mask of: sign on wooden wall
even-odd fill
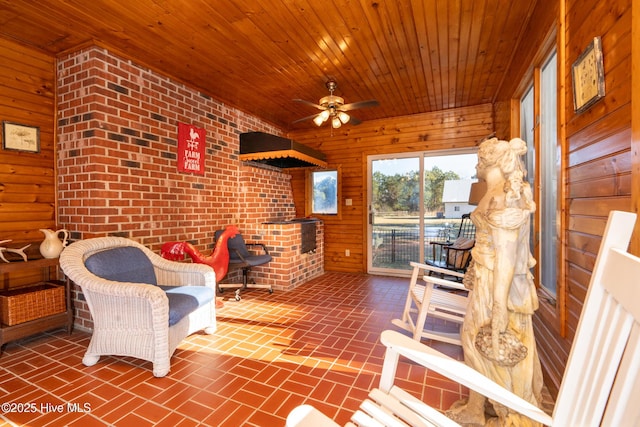
[[[178,123],[178,171],[183,172],[204,175],[205,138],[205,129],[182,123]]]

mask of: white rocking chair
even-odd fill
[[[348,425],[433,426],[456,426],[457,424],[429,406],[393,385],[400,355],[406,357],[545,425],[554,426],[617,426],[638,425],[640,421],[640,405],[636,402],[640,388],[640,259],[626,252],[635,221],[636,214],[612,211],[604,234],[558,396],[552,416],[510,392],[466,365],[394,331],[383,331],[380,341],[387,346],[379,389],[372,391]],[[338,426],[333,421],[309,405],[303,405],[294,409],[287,419],[287,426]]]
[[[461,283],[438,277],[432,274],[444,274],[462,279],[463,273],[415,262],[409,262],[413,269],[403,314],[401,319],[392,319],[393,324],[412,333],[414,339],[419,341],[423,338],[461,345],[460,334],[460,327],[467,309],[469,290]],[[441,329],[445,326],[432,324],[425,328],[426,321],[429,316],[435,321],[443,320],[452,324],[455,329],[452,333]]]

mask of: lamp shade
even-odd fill
[[[337,115],[338,117],[342,123],[342,124],[346,124],[350,120],[350,116],[346,113],[341,111],[337,113]]]
[[[330,114],[331,113],[327,110],[324,110],[313,119],[314,123],[318,126],[320,126],[329,118]]]
[[[468,201],[469,205],[477,206],[480,201],[485,194],[487,190],[487,185],[486,181],[481,180],[471,184],[470,192]]]

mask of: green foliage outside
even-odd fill
[[[318,182],[314,182],[313,191],[313,213],[332,214],[337,213],[337,179],[332,175],[321,178]]]
[[[381,212],[404,211],[415,214],[420,211],[419,200],[419,171],[413,171],[403,174],[387,175],[380,172],[373,172],[373,189],[374,211]],[[452,171],[443,171],[435,165],[431,170],[425,170],[424,195],[425,211],[430,212],[444,211],[444,206],[442,199],[445,181],[460,179],[459,175]]]

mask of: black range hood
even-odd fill
[[[313,167],[318,166],[323,167],[327,167],[326,157],[323,153],[289,139],[261,132],[249,132],[240,134],[240,160],[257,162],[280,168],[309,167]]]

